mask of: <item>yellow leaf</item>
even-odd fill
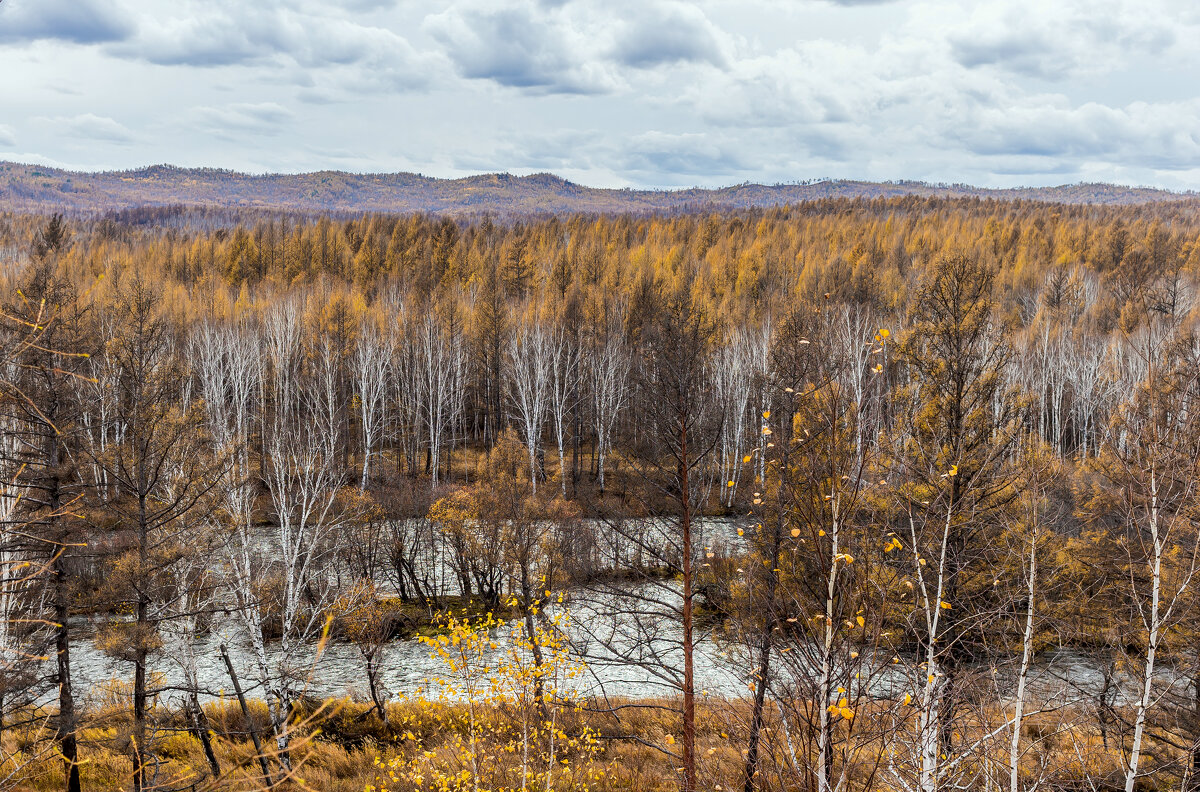
[[[940,607],[947,610],[951,609],[951,604],[945,601],[941,601],[940,603]]]
[[[853,719],[855,713],[851,709],[844,707],[839,709],[839,713],[842,717],[848,720]]]
[[[792,538],[799,537],[801,532],[799,528],[795,528],[791,529],[791,534]]]
[[[763,418],[765,419],[769,419],[771,413],[770,410],[767,410],[762,413]]]
[[[856,616],[856,621],[859,627],[864,627],[865,625],[865,620],[863,616],[858,616],[857,618]]]
[[[669,745],[675,745],[675,739],[672,735],[668,734],[665,738],[665,742]]]
[[[729,480],[727,483],[727,487],[731,488],[735,485],[733,480]]]
[[[881,328],[878,332],[881,338],[886,339],[890,336],[890,331],[885,328]]]
[[[910,693],[906,693],[904,699],[904,704],[907,705],[911,704],[912,700],[912,697]]]
[[[743,463],[747,463],[751,462],[753,456],[749,455],[745,455],[743,458]]]

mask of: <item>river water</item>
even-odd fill
[[[567,631],[575,652],[588,657],[588,671],[577,684],[581,693],[634,698],[670,697],[680,664],[678,622],[667,615],[677,603],[678,591],[666,581],[631,599],[616,597],[613,592],[575,591],[569,596]],[[202,699],[211,700],[232,695],[232,686],[219,650],[225,644],[245,693],[251,698],[262,697],[255,659],[239,622],[231,617],[218,617],[208,631],[194,637],[191,643]],[[348,696],[364,700],[368,694],[365,660],[356,645],[329,640],[318,655],[316,643],[310,643],[286,660],[298,680],[296,688],[315,698]],[[1033,694],[1044,703],[1092,702],[1106,679],[1098,659],[1081,651],[1043,651],[1031,671]],[[72,654],[72,676],[84,707],[110,702],[118,687],[132,679],[133,664],[107,655],[95,643],[96,632],[104,618],[78,620]],[[696,688],[710,696],[746,696],[752,665],[744,647],[723,642],[702,632],[695,653]],[[391,695],[414,695],[430,689],[431,680],[447,672],[428,647],[415,640],[395,640],[384,646],[380,654],[381,688]],[[889,652],[864,665],[863,675],[871,695],[900,696],[919,675],[916,662],[906,657],[898,664]],[[180,702],[185,678],[180,658],[186,655],[178,637],[165,639],[164,647],[151,658],[151,672],[163,705]],[[737,528],[746,522],[734,520],[705,520],[699,529],[701,547],[738,543]],[[1011,695],[1012,666],[994,670],[990,683],[1001,701]],[[1115,704],[1129,700],[1135,683],[1131,677],[1118,675]],[[1162,686],[1184,690],[1189,681],[1165,666],[1161,674]],[[284,665],[278,641],[267,644],[270,663]],[[609,558],[626,555],[619,547],[608,547]],[[642,595],[650,603],[641,613],[636,605]],[[506,629],[496,633],[497,643],[505,645]]]

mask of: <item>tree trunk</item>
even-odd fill
[[[207,718],[194,690],[189,695],[189,707],[195,735],[201,743],[214,780],[221,776],[221,767],[215,755],[210,736]]]
[[[683,558],[682,562],[683,610],[682,614],[684,678],[683,683],[683,792],[697,792],[697,783],[695,749],[695,706],[694,683],[692,529],[691,521],[688,446],[688,438],[685,409],[680,405],[681,422],[679,436],[680,442],[678,476],[680,488],[680,497]]]
[[[76,729],[77,723],[70,672],[70,639],[69,622],[70,610],[69,575],[61,552],[54,561],[56,638],[57,674],[59,686],[59,707],[58,738],[63,759],[66,792],[80,792],[80,783]]]
[[[1027,678],[1031,661],[1035,609],[1034,600],[1036,589],[1037,560],[1036,553],[1037,532],[1035,531],[1031,541],[1030,554],[1029,582],[1027,591],[1028,601],[1024,633],[1022,658],[1016,694],[1016,700],[1009,760],[1010,782],[1009,786],[1010,792],[1018,792],[1019,784],[1020,735],[1021,731]]]
[[[222,644],[219,649],[231,681],[253,743],[265,784],[269,787],[273,785],[273,781],[257,728],[253,720],[238,679],[229,656],[226,646]]]
[[[137,645],[135,651],[135,670],[133,700],[133,713],[132,758],[134,765],[133,785],[135,792],[142,792],[145,786],[146,747],[147,661],[146,639],[149,611],[147,595],[139,588],[136,614],[137,634]],[[144,574],[147,569],[148,553],[148,535],[145,498],[141,497],[139,506],[138,547],[140,568]]]
[[[766,604],[767,611],[759,646],[755,695],[751,717],[750,728],[744,767],[744,792],[754,792],[756,778],[758,771],[759,747],[764,718],[765,702],[770,670],[770,658],[773,647],[773,634],[775,627],[775,598],[779,577],[774,570],[778,568],[782,533],[782,508],[778,512],[772,544],[772,555],[767,583]]]

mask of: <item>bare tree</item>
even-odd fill
[[[644,418],[644,430],[630,438],[631,455],[639,471],[641,505],[659,521],[617,520],[606,523],[613,536],[614,563],[622,561],[620,543],[627,543],[635,555],[623,563],[638,582],[597,580],[590,586],[598,601],[588,606],[604,613],[580,618],[577,622],[587,635],[592,663],[617,663],[638,668],[679,696],[678,706],[670,706],[680,717],[681,743],[679,753],[660,747],[679,760],[681,787],[686,792],[698,790],[695,657],[698,638],[695,609],[701,543],[695,522],[702,489],[697,475],[718,445],[723,407],[711,399],[711,354],[716,332],[712,319],[693,300],[685,285],[664,291],[661,307],[642,328],[643,349],[636,376],[637,410]],[[592,362],[594,388],[611,389],[615,405],[627,352],[611,337],[601,358]],[[670,579],[637,576],[638,565],[642,571],[670,572]],[[663,635],[664,623],[678,629],[678,635]]]
[[[1133,713],[1132,733],[1126,756],[1125,791],[1133,792],[1140,775],[1149,715],[1161,696],[1154,688],[1159,653],[1170,630],[1181,620],[1200,560],[1200,514],[1194,508],[1200,474],[1200,428],[1188,408],[1196,395],[1200,372],[1192,359],[1175,364],[1167,357],[1170,326],[1152,319],[1142,336],[1145,378],[1116,413],[1117,431],[1099,458],[1103,471],[1119,495],[1112,507],[1124,515],[1124,532],[1118,538],[1126,556],[1128,575],[1128,599],[1133,603],[1135,623],[1140,625],[1144,647],[1137,663],[1142,672]]]
[[[585,357],[592,400],[592,413],[596,438],[596,448],[598,468],[598,483],[601,493],[605,488],[605,460],[611,445],[617,419],[626,402],[628,391],[628,380],[632,359],[630,352],[625,342],[616,331],[610,331],[605,339]]]
[[[536,493],[542,430],[550,404],[554,340],[542,325],[534,320],[523,325],[509,337],[506,363],[509,401],[513,414],[524,438],[529,460],[532,487]]]
[[[425,319],[418,330],[416,376],[421,402],[420,411],[427,443],[428,463],[433,489],[438,485],[442,451],[447,442],[447,435],[452,429],[452,422],[457,417],[455,408],[458,403],[455,391],[461,369],[463,353],[460,338],[446,336],[439,327],[436,318],[431,315]]]
[[[124,285],[114,307],[116,333],[104,353],[116,371],[116,420],[121,427],[118,440],[97,462],[118,492],[107,504],[120,520],[120,528],[133,535],[133,547],[106,582],[119,603],[133,608],[134,621],[110,626],[108,640],[117,655],[134,663],[132,759],[134,792],[139,792],[149,784],[145,774],[152,752],[147,743],[147,705],[153,693],[148,686],[148,656],[162,644],[157,631],[163,612],[163,590],[172,565],[177,558],[175,538],[193,525],[196,512],[219,478],[221,459],[210,456],[203,433],[200,408],[189,398],[187,370],[176,351],[161,309],[160,294],[137,275]]]
[[[572,411],[577,407],[578,399],[579,347],[564,330],[558,329],[550,340],[551,355],[549,408],[553,421],[558,453],[560,485],[560,493],[564,498],[567,494],[567,472],[565,462],[565,447],[569,421]]]
[[[385,418],[386,393],[391,355],[386,338],[369,319],[364,324],[358,336],[351,362],[351,371],[357,394],[363,438],[363,457],[360,490],[365,490],[369,480],[371,456],[382,435]]]
[[[336,596],[332,580],[322,568],[335,551],[339,528],[351,515],[338,493],[345,480],[335,446],[331,446],[320,421],[309,417],[326,409],[327,382],[318,358],[315,375],[301,379],[295,401],[283,411],[288,420],[275,419],[263,444],[267,457],[265,485],[270,499],[270,513],[274,523],[277,554],[274,570],[279,587],[275,595],[280,634],[279,654],[273,668],[263,669],[262,685],[269,695],[268,702],[281,763],[290,770],[288,720],[299,690],[295,686],[301,679],[297,672],[307,666],[312,646],[309,640],[320,632]]]

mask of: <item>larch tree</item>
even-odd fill
[[[967,769],[954,736],[964,729],[958,719],[970,697],[971,668],[980,653],[977,637],[998,611],[993,586],[983,584],[979,572],[994,565],[1001,511],[1014,499],[1017,475],[1011,454],[1018,432],[1019,395],[1003,391],[1009,348],[994,315],[993,270],[976,259],[957,254],[940,260],[921,285],[899,353],[909,381],[898,397],[900,416],[889,442],[896,512],[893,527],[915,600],[906,628],[919,646],[920,660],[911,670],[910,692],[917,704],[916,732],[903,765],[891,766],[893,777],[924,792],[933,792],[957,781]]]
[[[131,622],[112,625],[104,643],[135,668],[132,692],[133,726],[131,743],[134,791],[139,792],[153,783],[145,774],[153,765],[152,748],[147,742],[147,706],[155,692],[149,685],[149,656],[162,645],[158,629],[168,605],[164,600],[172,565],[179,560],[183,545],[176,539],[200,522],[207,498],[219,480],[223,459],[210,455],[202,428],[202,409],[189,398],[187,369],[178,353],[162,311],[161,296],[155,288],[136,275],[122,286],[114,306],[116,334],[104,351],[104,357],[116,373],[115,421],[119,423],[118,440],[96,461],[117,493],[105,506],[118,516],[117,530],[132,536],[132,549],[116,560],[107,585],[119,606],[129,606],[135,616]]]

